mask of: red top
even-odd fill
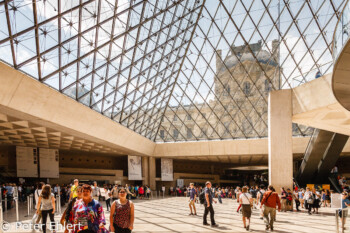
[[[139,194],[144,194],[144,190],[143,187],[140,187],[139,190]]]
[[[277,193],[276,192],[269,191],[268,191],[264,193],[262,203],[261,201],[261,205],[266,204],[264,205],[272,208],[276,208],[276,204],[278,207],[278,209],[281,209],[281,206],[280,199]],[[271,196],[270,194],[272,192]],[[267,198],[267,202],[266,200]]]
[[[117,201],[115,201],[116,203],[115,207],[114,224],[121,228],[128,228],[130,225],[130,215],[131,209],[129,200],[127,200],[127,203],[123,205],[121,204]]]

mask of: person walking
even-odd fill
[[[97,182],[95,180],[93,183],[92,191],[92,195],[93,199],[98,201],[99,200],[99,196],[101,196],[100,188],[97,186]]]
[[[287,190],[286,199],[286,211],[293,211],[293,194],[291,190],[291,189],[288,188]]]
[[[261,204],[263,197],[264,193],[266,192],[265,187],[264,185],[260,185],[260,189],[257,194],[257,206],[261,205]],[[260,219],[263,220],[263,215],[264,217],[263,211],[262,207],[261,209],[260,207]]]
[[[315,199],[313,193],[309,190],[311,189],[307,187],[305,192],[304,195],[303,199],[305,200],[305,207],[308,211],[308,214],[311,215],[311,210],[313,206],[314,202]]]
[[[118,185],[115,185],[112,190],[111,192],[112,196],[112,200],[114,201],[118,199]]]
[[[190,184],[189,194],[190,198],[189,203],[190,201],[189,205],[190,211],[191,213],[189,215],[197,215],[196,211],[195,202],[197,194],[193,183]],[[192,208],[193,206],[193,210],[192,212]],[[193,213],[194,210],[194,214]]]
[[[331,194],[329,189],[326,189],[325,194],[325,207],[329,206],[330,208],[331,200]]]
[[[108,232],[105,227],[106,223],[103,208],[101,204],[96,200],[92,198],[92,189],[90,185],[84,184],[82,188],[83,195],[81,200],[77,200],[73,208],[74,218],[73,223],[74,221],[74,226],[73,233],[106,233]]]
[[[39,223],[42,217],[41,211],[40,207],[39,209],[37,208],[40,195],[41,195],[42,189],[44,185],[44,183],[40,182],[37,186],[37,187],[34,193],[35,203],[35,207],[37,211],[36,211],[38,216],[36,220],[36,223]]]
[[[107,185],[104,189],[104,194],[106,205],[107,211],[109,211],[111,207],[111,202],[110,204],[111,198],[111,193],[109,189],[108,191]]]
[[[312,191],[314,198],[313,209],[313,213],[314,213],[318,214],[318,210],[320,206],[320,201],[321,195],[319,191],[316,191],[315,187]]]
[[[274,187],[271,185],[268,186],[268,191],[264,193],[263,199],[260,206],[261,209],[264,204],[264,210],[263,212],[265,220],[266,230],[269,230],[269,228],[272,232],[274,229],[273,224],[275,220],[276,216],[276,204],[278,207],[278,211],[281,211],[281,204],[280,199],[277,192],[274,192]]]
[[[42,224],[41,228],[43,231],[43,233],[46,233],[46,229],[47,215],[49,215],[53,231],[51,232],[55,233],[55,223],[54,219],[55,207],[55,201],[54,194],[51,193],[51,186],[47,184],[48,185],[44,185],[44,186],[38,200],[37,208],[37,212],[35,213],[39,214],[39,209],[41,210],[42,218]]]
[[[220,204],[222,204],[222,200],[223,194],[224,191],[220,188],[218,188],[217,191],[217,197]]]
[[[76,179],[75,178],[73,186],[71,187],[70,198],[69,196],[69,201],[71,201],[73,197],[74,198],[77,197],[77,188],[79,185],[79,181],[80,180]]]
[[[348,211],[347,207],[349,207],[350,205],[350,200],[348,198],[348,194],[347,192],[343,192],[342,195],[342,209],[340,209],[338,210],[339,216],[341,219],[341,227],[343,231],[342,231],[343,233],[345,229],[346,231],[345,223],[346,225],[346,219],[348,215]]]
[[[283,186],[281,189],[281,199],[282,209],[281,207],[282,212],[286,212],[287,210],[287,193],[284,188]]]
[[[298,198],[300,202],[301,206],[301,208],[304,208],[304,201],[305,203],[304,196],[304,189],[300,189],[299,191],[298,189]]]
[[[74,218],[74,214],[72,211],[74,205],[77,200],[81,200],[83,196],[82,191],[82,186],[78,186],[77,189],[77,197],[74,198],[69,202],[67,207],[62,216],[60,221],[61,225],[66,227],[67,228],[68,228],[68,224],[73,224]],[[64,233],[68,233],[70,229],[65,229]]]
[[[114,201],[111,208],[110,217],[110,228],[111,232],[120,233],[129,233],[133,230],[134,218],[134,205],[131,201],[126,198],[127,194],[126,189],[123,187],[119,189],[119,200]]]
[[[301,210],[299,208],[300,204],[299,195],[297,190],[294,190],[293,195],[293,196],[295,203],[296,207],[296,211],[298,212]]]
[[[59,185],[57,183],[56,186],[54,188],[54,194],[56,199],[57,197],[58,194],[59,196],[59,191],[58,193],[59,189]]]
[[[140,186],[138,189],[140,199],[143,199],[144,197],[144,195],[145,191],[143,186]]]
[[[217,203],[214,199],[213,201],[212,185],[210,181],[207,181],[206,183],[206,187],[204,191],[205,196],[204,207],[203,221],[203,225],[209,225],[207,222],[207,216],[210,211],[211,226],[214,227],[218,227],[218,226],[215,222],[214,215],[214,211],[212,203],[214,202]]]
[[[248,192],[248,186],[247,188],[246,186],[242,188],[242,193],[239,198],[239,201],[242,206],[242,218],[244,226],[244,228],[248,231],[249,231],[250,225],[250,219],[252,211],[253,199],[251,194],[249,193]],[[246,219],[248,223],[246,225]]]

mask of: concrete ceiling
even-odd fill
[[[0,144],[5,145],[12,145],[29,147],[33,147],[54,148],[66,150],[77,150],[93,152],[107,153],[111,153],[120,154],[117,150],[97,143],[67,134],[57,130],[41,126],[31,122],[6,115],[7,114],[0,113]]]

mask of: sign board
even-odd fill
[[[332,193],[331,196],[331,207],[334,209],[342,209],[342,195],[337,193]]]
[[[323,184],[322,187],[322,189],[326,190],[330,190],[330,184]]]
[[[161,181],[173,181],[173,161],[172,159],[162,158],[161,161]]]
[[[59,178],[59,152],[57,149],[53,149],[39,148],[40,166],[40,177],[43,178]]]
[[[139,156],[130,156],[129,154],[128,159],[128,179],[131,180],[142,180],[142,172],[141,161],[141,157]]]
[[[16,149],[16,157],[17,173],[17,177],[38,177],[38,153],[37,148],[29,147],[23,147],[17,146]]]
[[[307,184],[307,186],[306,187],[311,189],[309,190],[313,190],[315,187],[315,185],[314,184]]]
[[[184,179],[177,179],[177,186],[181,188],[184,186]]]

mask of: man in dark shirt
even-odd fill
[[[190,201],[189,205],[191,213],[189,214],[192,215],[193,215],[192,208],[193,206],[194,214],[195,215],[197,215],[196,212],[195,202],[196,198],[197,195],[196,190],[194,187],[194,184],[192,183],[191,182],[189,191],[190,193]]]
[[[213,202],[218,203],[214,200],[213,199],[212,191],[211,189],[212,185],[210,181],[207,181],[206,183],[206,187],[204,191],[205,193],[205,199],[204,206],[205,208],[203,218],[203,225],[209,225],[207,222],[207,216],[210,211],[211,226],[214,227],[215,227],[219,226],[215,223],[214,216],[214,210],[212,204]]]
[[[252,197],[253,201],[253,208],[256,209],[256,205],[255,207],[256,203],[257,195],[258,188],[257,185],[255,190],[254,186],[250,189],[250,193]]]

